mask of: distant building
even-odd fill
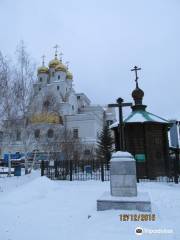
[[[105,108],[99,105],[91,105],[90,99],[83,93],[76,93],[73,86],[73,76],[68,69],[68,67],[63,64],[62,60],[58,60],[56,52],[54,60],[50,61],[48,67],[45,66],[44,61],[41,67],[38,68],[37,75],[37,80],[33,87],[33,97],[29,106],[26,119],[16,120],[8,128],[8,122],[5,122],[7,126],[0,131],[1,153],[10,152],[24,152],[36,150],[45,151],[49,142],[53,147],[61,136],[61,132],[65,128],[69,130],[73,133],[74,138],[80,138],[84,144],[90,147],[95,146],[97,143],[98,136],[102,129],[104,123],[107,122],[108,125],[112,124],[116,119],[115,112],[113,109]],[[25,120],[26,124],[26,133],[24,133],[23,125]]]
[[[169,136],[170,138],[170,146],[173,147],[179,147],[180,141],[180,122],[176,120],[170,120],[171,124],[172,122],[172,127],[171,127]]]

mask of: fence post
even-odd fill
[[[178,184],[178,180],[179,176],[178,177],[179,169],[179,149],[177,149],[175,153],[174,166],[174,180],[175,184]]]
[[[102,159],[101,161],[101,180],[103,183],[104,179],[104,165]]]
[[[57,165],[57,160],[54,161],[55,173],[55,178],[56,180],[58,176]]]
[[[11,174],[11,154],[9,152],[8,161],[8,175],[10,178]]]
[[[72,160],[70,160],[70,181],[72,181]]]
[[[136,175],[137,183],[139,183],[138,168],[137,164],[138,164],[136,159],[135,158],[136,164]]]
[[[42,160],[41,163],[41,176],[44,176],[44,166],[45,168],[44,164],[44,160]]]

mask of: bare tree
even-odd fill
[[[0,75],[1,89],[0,93],[1,103],[1,118],[5,119],[5,124],[3,124],[4,129],[5,127],[7,138],[9,143],[14,141],[12,134],[12,128],[14,125],[15,121],[21,125],[20,130],[22,131],[20,135],[21,135],[21,140],[23,144],[25,155],[27,152],[27,147],[29,143],[27,128],[26,114],[29,103],[31,98],[32,88],[32,83],[34,78],[35,68],[35,64],[33,64],[25,48],[23,41],[18,45],[16,52],[16,62],[14,66],[5,58],[0,53]],[[25,167],[27,173],[27,160],[25,166]]]
[[[6,119],[9,120],[13,118],[15,118],[15,110],[16,106],[14,102],[13,87],[12,74],[10,62],[6,57],[5,58],[1,52],[0,53],[0,99],[1,103],[0,108],[0,117],[1,121]]]
[[[29,137],[32,135],[28,133],[27,128],[28,125],[26,119],[27,121],[27,111],[32,95],[32,90],[33,82],[35,78],[35,65],[30,58],[29,54],[27,53],[26,48],[23,41],[21,41],[16,50],[16,57],[17,61],[16,62],[16,66],[14,72],[14,86],[13,86],[15,98],[16,103],[18,107],[18,112],[19,116],[24,119],[23,123],[23,136],[22,141],[24,146],[25,158],[25,172],[27,173],[28,168],[27,163],[27,154],[28,146],[30,141]]]
[[[30,101],[32,97],[32,88],[35,77],[35,71],[36,65],[32,61],[26,49],[25,45],[23,41],[21,41],[16,50],[16,65],[14,69],[14,84],[13,89],[14,87],[14,93],[16,98],[16,102],[19,108],[19,110],[18,114],[24,118],[26,115],[27,109],[29,105]]]

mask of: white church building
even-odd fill
[[[91,146],[97,144],[98,136],[102,129],[104,123],[111,124],[116,121],[116,117],[114,109],[97,105],[92,105],[90,99],[83,93],[76,93],[76,92],[73,86],[73,76],[68,67],[63,64],[62,59],[58,59],[56,50],[54,59],[49,62],[48,67],[45,64],[43,59],[42,66],[37,69],[37,79],[33,86],[33,96],[27,111],[26,124],[26,134],[24,131],[24,127],[23,120],[15,122],[12,128],[10,138],[5,132],[3,135],[3,139],[1,139],[1,154],[11,151],[12,152],[17,152],[32,151],[36,149],[43,151],[46,149],[47,143],[57,141],[61,133],[62,129],[66,128],[72,132],[74,138],[78,138],[85,144]],[[24,149],[24,145],[26,145],[26,149]]]

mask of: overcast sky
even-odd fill
[[[1,32],[0,43],[0,50],[7,55],[13,55],[17,44],[20,40],[24,40],[28,51],[38,64],[41,64],[41,55],[46,54],[46,64],[53,58],[54,54],[53,46],[57,44],[61,46],[61,50],[64,54],[63,59],[70,62],[70,69],[73,73],[76,92],[84,92],[91,99],[93,104],[100,104],[104,105],[115,101],[118,97],[122,97],[126,101],[132,101],[131,97],[131,93],[135,86],[134,75],[130,70],[135,64],[142,68],[139,74],[139,86],[144,90],[145,94],[144,103],[148,105],[147,110],[166,118],[180,118],[180,26],[180,0],[174,0],[85,0],[33,0],[29,1],[23,0],[0,0],[0,28]]]

